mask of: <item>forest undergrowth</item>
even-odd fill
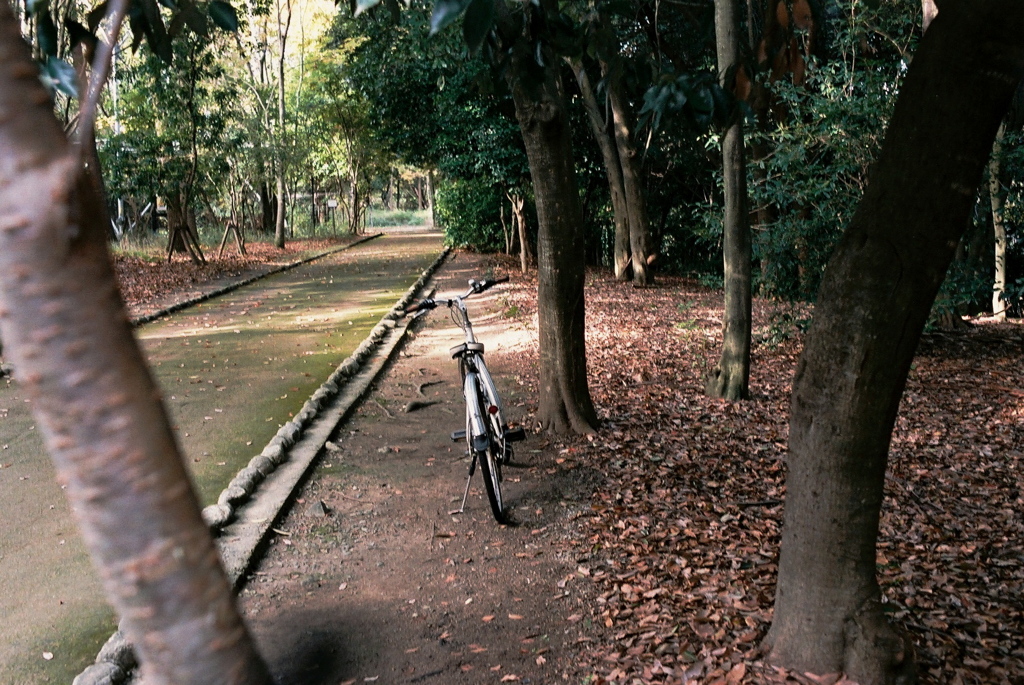
[[[563,467],[595,469],[603,481],[593,494],[589,513],[576,521],[578,535],[564,543],[575,551],[579,581],[590,584],[592,639],[579,645],[591,685],[632,684],[846,683],[839,674],[786,673],[762,663],[758,647],[770,624],[783,510],[790,386],[810,308],[756,299],[751,399],[736,404],[705,397],[702,380],[718,358],[721,333],[722,294],[687,279],[662,277],[653,288],[635,289],[595,270],[587,275],[587,341],[590,387],[604,424],[598,435],[558,444]],[[1024,517],[1021,469],[1024,458],[1024,326],[1017,322],[977,324],[964,331],[925,334],[911,372],[893,438],[878,550],[878,575],[888,613],[913,639],[922,684],[1012,684],[1024,682]],[[251,256],[197,269],[179,259],[168,267],[117,259],[124,297],[130,306],[201,280],[240,272],[281,257],[280,251],[250,245]],[[509,316],[530,317],[536,313],[536,279],[515,275],[507,297]],[[535,359],[524,358],[522,379],[535,387]],[[291,249],[310,250],[308,242]]]
[[[603,475],[574,546],[581,561],[577,573],[594,584],[593,625],[598,638],[584,648],[593,684],[690,683],[721,685],[768,682],[849,683],[839,674],[787,673],[762,663],[759,647],[771,620],[784,501],[790,386],[811,309],[756,299],[750,400],[736,403],[706,398],[703,379],[719,357],[723,295],[687,279],[661,278],[655,288],[636,289],[594,271],[587,276],[587,368],[603,424],[599,435],[560,446],[568,465],[592,467]],[[926,334],[911,372],[893,439],[878,551],[878,574],[888,614],[912,636],[922,684],[1007,684],[1024,682],[1024,649],[1019,635],[1024,621],[1024,527],[1020,471],[1024,457],[1024,325],[1014,322],[978,324],[963,332]],[[536,284],[522,281],[513,295],[520,311],[535,312]]]

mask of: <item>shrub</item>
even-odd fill
[[[504,240],[500,220],[500,197],[497,188],[489,181],[482,179],[456,179],[443,182],[437,190],[435,201],[436,217],[445,233],[446,243],[453,246],[464,247],[483,252],[500,251],[504,249]]]

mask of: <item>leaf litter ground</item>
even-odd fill
[[[449,516],[461,493],[465,463],[446,447],[418,442],[424,434],[443,432],[460,421],[450,359],[419,350],[399,362],[304,491],[242,599],[264,641],[288,628],[297,636],[275,641],[277,661],[300,682],[552,682],[704,684],[845,682],[839,674],[784,673],[761,662],[758,646],[770,623],[784,495],[789,389],[809,309],[756,300],[751,400],[734,404],[705,398],[702,379],[718,358],[722,294],[685,279],[663,278],[655,288],[637,290],[594,272],[588,276],[588,362],[592,392],[604,423],[599,436],[558,442],[531,435],[526,468],[509,474],[518,527],[499,527],[486,517],[486,504],[474,487],[469,515]],[[893,439],[877,569],[888,611],[912,635],[922,683],[1024,683],[1024,530],[1020,472],[1024,442],[1024,325],[988,322],[964,332],[926,334],[911,374]],[[518,330],[531,340],[504,350],[489,345],[491,365],[514,398],[516,417],[529,425],[536,398],[536,283],[512,273],[514,282],[497,305],[506,318],[498,326]],[[401,406],[427,397],[438,406],[405,416]],[[433,340],[425,330],[419,341],[446,348],[449,340]],[[389,473],[401,456],[416,467]],[[481,259],[466,255],[460,265],[478,266]]]

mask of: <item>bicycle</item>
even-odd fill
[[[464,331],[465,342],[451,348],[452,359],[457,359],[466,403],[466,430],[452,432],[451,437],[454,442],[466,440],[471,459],[465,491],[460,509],[452,513],[463,513],[474,473],[479,463],[493,516],[500,523],[507,523],[501,489],[502,467],[510,463],[514,455],[512,443],[524,440],[526,436],[523,428],[510,429],[504,417],[503,406],[493,380],[484,361],[484,345],[476,340],[465,302],[471,296],[480,294],[494,286],[509,281],[508,276],[499,279],[469,280],[469,288],[464,294],[441,300],[426,298],[405,308],[405,314],[419,312],[418,316],[443,304],[448,307],[453,323]]]

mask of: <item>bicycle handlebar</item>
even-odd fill
[[[463,299],[473,294],[479,294],[484,292],[492,287],[510,281],[509,275],[496,279],[486,279],[481,281],[469,280],[470,289],[462,296]],[[454,301],[450,299],[438,301],[431,298],[427,298],[409,305],[403,308],[403,315],[436,308],[441,302],[450,305]]]
[[[412,313],[423,310],[427,310],[435,308],[437,305],[436,301],[428,298],[409,305],[403,308],[403,313],[406,314]]]
[[[471,281],[470,285],[473,293],[479,294],[496,285],[510,281],[509,280],[509,276],[505,276],[498,279],[486,279],[480,282]]]

